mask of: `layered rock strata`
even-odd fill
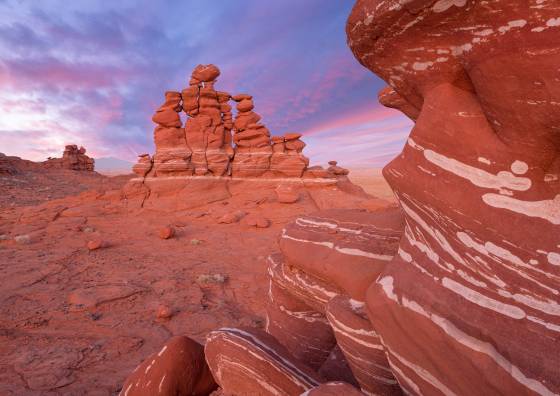
[[[305,173],[310,160],[302,154],[305,144],[298,133],[287,133],[281,136],[273,136],[261,121],[261,116],[254,111],[253,96],[246,94],[239,94],[232,97],[229,93],[215,90],[214,86],[220,73],[219,69],[213,65],[199,65],[194,70],[189,81],[189,86],[180,92],[172,91],[166,92],[164,102],[152,117],[153,122],[157,124],[154,133],[156,151],[152,159],[148,153],[140,155],[137,163],[132,170],[141,177],[153,178],[171,176],[230,176],[244,178],[260,177],[317,178],[334,178],[340,174],[326,171]],[[235,101],[237,113],[234,120],[230,100]],[[181,112],[185,113],[187,118],[184,126],[180,116]]]
[[[348,42],[357,60],[391,85],[380,94],[381,102],[398,109],[417,122],[401,154],[384,168],[384,176],[394,190],[406,219],[406,229],[397,256],[368,290],[366,310],[388,354],[390,367],[402,386],[409,394],[444,394],[547,395],[560,394],[560,236],[560,152],[558,142],[560,83],[558,76],[560,29],[558,4],[551,1],[495,1],[491,2],[430,0],[407,2],[358,0],[347,23]]]
[[[372,327],[366,315],[364,300],[368,286],[380,275],[396,253],[404,226],[400,209],[389,208],[373,213],[355,210],[331,210],[299,217],[283,230],[280,243],[281,253],[269,256],[269,299],[267,307],[266,331],[270,336],[268,343],[279,343],[287,349],[281,359],[275,358],[276,365],[287,360],[292,364],[304,365],[307,371],[321,371],[323,381],[344,379],[350,383],[336,385],[342,390],[347,388],[360,395],[358,389],[350,384],[356,384],[365,394],[400,395],[401,390],[390,368],[381,339]],[[258,362],[251,358],[255,352],[240,348],[234,351],[224,351],[220,359],[208,354],[209,346],[218,349],[211,334],[206,348],[209,364],[215,377],[227,375],[238,378],[241,369],[231,364],[220,364],[221,360],[229,361],[235,356],[235,361],[243,366],[243,370],[252,373],[243,378],[244,382],[254,384],[259,382],[251,377],[263,374]],[[242,394],[240,385],[216,378],[225,393]],[[332,370],[323,369],[333,358],[339,360],[339,371],[350,370],[348,373],[339,372],[332,379]],[[327,387],[314,392],[329,392],[335,389]],[[267,384],[274,386],[280,382],[277,378]],[[262,394],[275,394],[269,388]],[[244,392],[255,388],[243,388]]]

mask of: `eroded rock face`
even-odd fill
[[[368,291],[367,308],[373,325],[388,352],[389,364],[402,387],[412,394],[560,394],[559,294],[560,276],[560,162],[558,137],[560,92],[558,73],[560,30],[558,3],[550,1],[495,1],[491,2],[432,0],[406,2],[358,0],[347,23],[348,43],[358,60],[392,86],[381,94],[382,103],[399,109],[417,122],[402,153],[384,168],[384,174],[398,198],[406,219],[405,235],[400,244],[399,253]]]
[[[376,212],[337,210],[322,211],[313,215],[301,216],[284,228],[280,240],[280,246],[286,261],[309,274],[324,280],[339,288],[351,297],[364,302],[367,288],[379,275],[393,258],[402,234],[403,223],[401,211],[395,208]]]
[[[94,159],[86,155],[86,149],[73,144],[71,145],[66,145],[62,158],[50,158],[46,161],[43,162],[43,166],[48,169],[50,168],[83,171],[94,171]]]
[[[305,146],[300,133],[287,133],[281,136],[272,136],[267,127],[262,123],[260,115],[254,111],[255,106],[253,98],[250,94],[240,94],[232,96],[228,92],[217,91],[214,86],[221,71],[214,65],[198,65],[194,70],[189,81],[189,86],[180,92],[171,91],[165,92],[165,101],[152,117],[152,121],[158,125],[153,132],[156,151],[152,159],[149,154],[142,154],[133,168],[134,172],[143,178],[189,176],[230,176],[244,178],[264,177],[269,178],[336,178],[348,174],[343,172],[305,173],[310,161],[302,152]],[[230,99],[236,102],[236,115],[234,120]],[[188,116],[183,126],[180,115],[182,111]]]
[[[225,328],[211,332],[208,336],[205,350],[206,358],[214,376],[219,385],[228,394],[236,394],[240,395],[257,394],[266,395],[279,394],[298,395],[317,386],[323,381],[321,377],[307,366],[293,359],[284,347],[277,342],[274,338],[262,331],[254,329],[238,329]]]

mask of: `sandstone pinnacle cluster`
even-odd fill
[[[261,121],[261,116],[255,112],[253,97],[247,94],[231,95],[227,92],[217,91],[214,86],[221,71],[215,65],[198,65],[192,73],[188,87],[179,92],[171,91],[165,93],[165,101],[151,118],[157,125],[154,131],[154,139],[156,151],[153,157],[148,154],[142,154],[133,168],[134,172],[143,177],[188,176],[279,177],[302,177],[310,161],[302,154],[305,144],[298,133],[288,133],[282,136],[272,136],[269,130]],[[236,114],[234,118],[230,100],[236,104]],[[187,117],[184,126],[180,116],[182,111]],[[309,177],[316,177],[312,171]]]
[[[50,168],[83,171],[94,171],[94,166],[95,162],[94,159],[86,155],[86,149],[83,147],[79,147],[74,144],[66,145],[63,154],[62,158],[50,158],[46,161],[43,164],[45,168]]]

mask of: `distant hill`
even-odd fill
[[[132,173],[132,169],[133,163],[128,161],[112,157],[106,157],[102,158],[95,158],[95,171],[96,171],[102,174],[111,175],[124,174],[128,174]]]

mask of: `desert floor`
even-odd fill
[[[300,201],[294,204],[277,203],[274,188],[249,188],[241,183],[229,185],[230,197],[189,210],[175,211],[152,209],[135,210],[122,198],[120,189],[130,176],[108,178],[103,176],[25,175],[1,177],[0,188],[8,194],[0,203],[0,395],[113,395],[118,393],[126,376],[147,356],[155,351],[172,335],[186,334],[203,343],[206,332],[224,326],[264,326],[267,289],[267,257],[278,250],[278,238],[284,225],[304,213],[309,213],[338,202],[353,208],[358,203],[376,202],[362,194],[341,192],[334,188],[302,192]],[[218,219],[225,214],[237,210],[265,216],[271,221],[271,227],[263,229],[250,228],[240,223],[218,225]],[[389,197],[388,188],[379,177],[357,172],[352,179],[382,197]],[[158,230],[170,224],[177,232],[174,238],[165,241],[158,237]],[[98,238],[109,245],[93,252],[86,248],[87,241]],[[172,310],[173,316],[168,319],[157,319],[157,309],[163,305]]]

